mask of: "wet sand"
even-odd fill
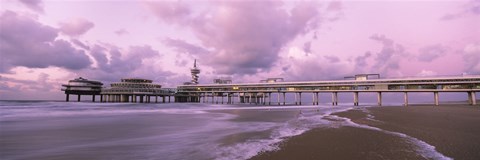
[[[367,109],[357,109],[335,114],[339,116],[350,118],[354,122],[358,124],[363,124],[389,131],[403,133],[423,141],[431,145],[436,147],[436,150],[446,156],[456,159],[480,159],[480,106],[454,105],[447,106],[427,106],[389,107],[371,107]],[[397,136],[387,134],[377,131],[347,126],[338,128],[316,128],[298,136],[292,137],[280,144],[280,150],[271,152],[262,153],[252,158],[261,160],[264,159],[426,159],[415,152],[414,146],[403,139]],[[368,118],[369,113],[372,117]]]

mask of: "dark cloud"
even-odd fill
[[[443,20],[452,20],[464,17],[471,15],[476,16],[480,15],[480,0],[471,0],[463,5],[459,12],[453,13],[448,13],[441,17],[440,19]]]
[[[323,56],[331,63],[335,63],[340,62],[340,58],[336,56]]]
[[[312,53],[311,48],[311,41],[307,41],[309,42],[305,42],[303,47],[303,51],[307,54],[308,54]]]
[[[129,32],[125,29],[121,28],[123,29],[115,30],[117,31],[113,32],[119,36],[126,35],[124,34],[129,34]]]
[[[183,53],[187,53],[193,55],[201,54],[205,54],[209,53],[209,51],[199,46],[191,44],[183,40],[167,38],[162,41],[165,45],[166,45],[173,48],[176,52]]]
[[[196,15],[185,5],[179,2],[155,2],[147,3],[150,10],[162,21],[171,23],[180,24],[191,29],[196,37],[202,42],[203,48],[209,48],[210,54],[203,57],[216,57],[202,60],[206,64],[213,67],[218,74],[254,74],[261,71],[269,70],[278,59],[278,54],[283,47],[299,35],[303,35],[317,28],[322,20],[320,13],[319,5],[314,2],[305,2],[299,3],[290,10],[286,10],[282,3],[270,1],[223,1],[207,11]],[[179,42],[176,46],[181,46]]]
[[[11,11],[5,11],[0,17],[0,25],[2,26],[2,30],[0,33],[0,52],[2,59],[2,65],[0,69],[0,72],[8,72],[12,67],[19,66],[23,66],[31,68],[44,68],[52,66],[62,67],[68,69],[76,70],[88,67],[91,63],[87,55],[83,51],[75,49],[69,42],[62,40],[55,40],[59,32],[54,28],[39,23],[35,20],[25,16],[23,16]]]
[[[147,45],[143,46],[133,46],[129,47],[126,51],[118,47],[110,45],[101,45],[97,44],[91,48],[90,53],[97,63],[97,67],[89,70],[86,70],[83,74],[87,75],[92,78],[108,82],[112,82],[117,81],[121,78],[130,77],[140,77],[144,78],[159,79],[155,76],[166,75],[170,75],[174,73],[164,71],[160,68],[156,66],[150,66],[144,62],[150,59],[159,59],[162,55],[158,51]]]
[[[121,53],[120,48],[115,47],[107,48],[97,45],[92,48],[91,54],[95,59],[100,70],[111,73],[116,72],[129,73],[137,69],[142,66],[142,62],[146,59],[153,58],[157,58],[161,55],[158,51],[154,50],[149,46],[134,46],[130,47],[128,53],[124,54]]]
[[[449,14],[451,13],[447,14],[446,14],[439,19],[444,20],[451,20],[456,19],[462,17],[463,17],[464,14],[463,13]]]
[[[44,9],[43,2],[42,0],[18,0],[28,8],[36,12],[40,13],[44,13]]]
[[[418,57],[417,57],[419,61],[426,62],[430,62],[444,55],[445,55],[448,50],[448,48],[440,44],[435,44],[437,45],[432,45],[424,47],[420,49],[419,50],[420,53]]]
[[[86,44],[82,42],[77,39],[71,39],[70,41],[75,45],[83,49],[88,50],[91,48]]]
[[[85,34],[86,32],[94,27],[94,23],[82,18],[78,18],[67,22],[63,22],[59,23],[60,27],[59,29],[62,34],[63,32],[63,34],[75,37],[78,36]]]
[[[472,44],[470,44],[465,47],[463,53],[463,58],[465,62],[465,64],[466,72],[472,74],[480,74],[480,44],[476,43]]]
[[[403,46],[398,44],[395,44],[393,40],[390,39],[383,35],[373,35],[369,38],[376,41],[382,43],[382,48],[377,54],[376,52],[375,62],[372,69],[378,73],[386,74],[387,75],[393,71],[398,70],[400,66],[399,63],[403,56],[407,55]]]
[[[371,57],[372,54],[369,52],[364,53],[366,54],[356,57],[354,61],[355,61],[356,67],[357,68],[364,68],[368,66],[367,61],[367,59]]]

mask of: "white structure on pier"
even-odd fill
[[[194,84],[198,84],[198,80],[199,78],[198,74],[200,73],[200,69],[198,67],[197,69],[196,60],[195,58],[194,62],[194,66],[191,70],[191,75],[192,77],[191,84],[196,85]]]

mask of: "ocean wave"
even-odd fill
[[[310,109],[307,111],[300,111],[298,117],[294,119],[290,120],[285,123],[281,124],[274,128],[271,133],[269,138],[265,139],[252,139],[242,143],[238,143],[231,146],[226,146],[218,147],[215,152],[215,159],[220,160],[245,159],[248,159],[260,153],[278,150],[280,143],[290,137],[294,136],[299,135],[313,128],[321,126],[329,126],[332,122],[323,118],[330,115],[334,113],[341,112],[353,109],[353,107],[335,106],[337,107],[325,106],[287,106],[285,107],[271,107],[267,108],[253,107],[248,107],[255,109]]]

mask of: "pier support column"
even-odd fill
[[[271,92],[269,92],[268,95],[268,105],[271,105]]]
[[[316,105],[319,105],[319,92],[317,92],[315,93],[316,101]]]
[[[230,104],[230,93],[227,93],[227,104]]]
[[[467,94],[468,102],[469,105],[473,105],[472,92],[467,92],[468,96]]]
[[[296,105],[298,105],[297,94],[299,93],[294,92],[295,104]]]
[[[472,104],[473,105],[477,105],[476,98],[476,92],[471,92]]]
[[[249,93],[248,103],[251,104],[252,100],[251,102],[252,96],[252,95],[253,94]]]
[[[66,102],[69,102],[69,94],[66,94]],[[470,93],[470,92],[469,91],[469,93]]]
[[[243,103],[244,103],[243,100],[242,95],[244,94],[242,93],[238,93],[238,100],[240,104]]]
[[[80,102],[81,98],[81,96],[82,95],[78,94],[78,102]]]
[[[299,92],[299,105],[302,105],[302,101],[301,103],[302,100],[301,96],[302,94],[302,92]]]
[[[262,105],[263,105],[267,104],[265,102],[265,96],[266,98],[265,93],[262,93],[262,103],[261,101]]]
[[[221,104],[224,104],[224,97],[222,92],[221,95]]]
[[[283,92],[283,105],[286,105],[286,94],[287,93]]]
[[[358,92],[354,92],[354,106],[358,106],[359,105],[359,101]]]
[[[165,103],[166,101],[166,100],[165,96],[162,96],[162,103]]]
[[[168,103],[171,103],[171,98],[172,97],[168,96]]]
[[[212,93],[212,104],[216,103],[215,102],[214,99],[215,101],[215,96],[213,91]]]
[[[377,92],[377,104],[378,106],[382,106],[382,93],[381,92]]]
[[[277,95],[277,100],[279,106],[281,102],[280,101],[280,92],[278,92]]]
[[[408,92],[404,92],[404,106],[408,106]]]
[[[335,92],[335,104],[337,107],[339,102],[337,101],[339,101],[338,98],[338,92]]]
[[[335,106],[335,92],[332,92],[332,106]]]
[[[337,100],[338,101],[337,95],[338,97],[337,92],[332,92],[332,106],[338,105],[338,104]]]
[[[438,106],[439,104],[439,93],[438,92],[434,92],[434,97],[435,105]]]
[[[92,102],[95,102],[95,97],[96,99],[95,95],[96,97],[95,93],[93,96],[92,94]]]

